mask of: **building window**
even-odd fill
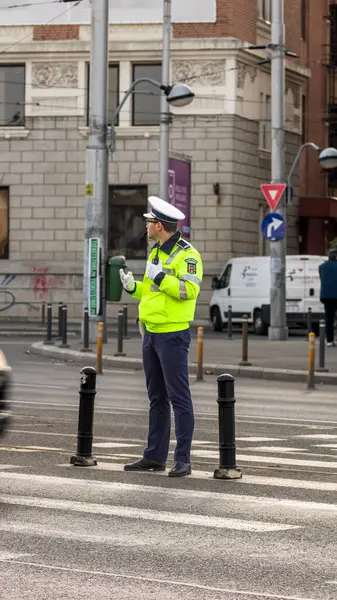
[[[302,144],[306,143],[306,130],[307,120],[306,122],[307,117],[306,100],[306,96],[304,95],[302,95]]]
[[[24,126],[25,122],[25,65],[0,65],[0,126]]]
[[[133,95],[132,116],[132,125],[137,126],[155,126],[160,124],[160,101],[161,93],[160,89],[146,82],[137,85]],[[133,64],[133,81],[143,77],[147,77],[155,80],[161,83],[162,71],[160,63]]]
[[[259,135],[259,147],[264,150],[271,151],[271,96],[260,93],[260,112]]]
[[[109,217],[108,240],[108,252],[109,256],[122,255],[129,259],[146,259],[147,255],[147,238],[145,225],[145,221],[143,215],[147,210],[147,186],[109,186]]]
[[[108,94],[107,117],[107,121],[108,125],[111,125],[113,115],[115,111],[119,104],[119,64],[109,64],[108,77]],[[89,126],[90,102],[90,66],[88,63],[87,68],[87,87],[88,91],[87,96],[87,123]],[[119,121],[118,116],[115,120],[115,125],[118,125]]]
[[[9,259],[9,188],[0,188],[0,259]]]
[[[258,18],[270,23],[272,22],[272,0],[258,0]]]

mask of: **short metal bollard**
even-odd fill
[[[43,327],[45,325],[46,309],[46,305],[45,301],[42,301],[41,308],[41,323]]]
[[[127,305],[124,305],[123,310],[123,335],[124,339],[129,339],[128,334],[128,309]]]
[[[310,332],[309,336],[308,359],[308,389],[315,389],[315,334]]]
[[[228,323],[227,327],[228,331],[228,339],[232,339],[233,335],[232,320],[232,307],[233,306],[229,305],[228,310]]]
[[[69,345],[67,341],[67,305],[63,305],[62,308],[62,321],[61,319],[62,325],[62,341],[60,345],[61,348],[69,348]]]
[[[104,324],[103,322],[99,322],[97,328],[97,338],[96,359],[96,370],[97,374],[102,374],[103,372],[103,336]]]
[[[307,326],[308,334],[312,333],[312,308],[310,307],[308,308],[307,317]]]
[[[63,319],[63,302],[59,302],[58,307],[58,336],[61,340],[62,339],[62,335]]]
[[[114,356],[123,356],[127,355],[123,352],[123,340],[124,322],[123,324],[124,319],[124,315],[122,310],[118,312],[118,322],[117,343],[117,351]]]
[[[326,320],[322,319],[319,324],[319,367],[317,368],[317,372],[327,372],[330,370],[325,367],[325,350],[326,330],[325,321]]]
[[[198,327],[197,332],[197,370],[196,381],[203,381],[204,377],[203,376],[203,354],[204,332],[204,328],[202,327]]]
[[[235,380],[233,376],[229,374],[224,374],[217,378],[218,388],[218,399],[219,439],[219,445],[220,463],[218,468],[214,472],[214,478],[227,480],[238,479],[242,478],[242,471],[236,467],[236,461],[235,424],[235,403],[234,384]]]
[[[248,316],[244,315],[242,319],[242,359],[239,363],[240,366],[251,366],[251,364],[248,360]]]
[[[47,325],[46,338],[44,342],[45,345],[54,345],[54,343],[52,339],[52,304],[48,304],[47,307]]]
[[[72,456],[69,463],[76,466],[97,466],[97,459],[92,456],[93,429],[94,413],[94,406],[96,391],[96,372],[94,367],[84,367],[81,371],[81,384],[79,394],[79,412],[78,423],[77,446],[76,455]]]
[[[89,312],[88,308],[84,308],[83,330],[83,347],[80,352],[90,352],[92,351],[89,346]]]

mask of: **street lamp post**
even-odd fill
[[[288,175],[287,182],[287,204],[290,205],[291,203],[292,190],[291,185],[291,179],[300,157],[304,149],[308,147],[311,147],[319,153],[318,161],[322,167],[326,169],[337,168],[337,149],[330,147],[322,149],[318,146],[311,142],[307,142],[302,145],[299,149],[293,163]]]

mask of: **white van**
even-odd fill
[[[210,304],[210,317],[215,331],[221,331],[228,320],[228,310],[231,306],[233,324],[240,323],[243,316],[248,315],[249,323],[254,326],[254,332],[260,335],[266,334],[270,323],[270,257],[260,256],[257,257],[234,258],[227,262],[219,277],[213,278],[212,285],[213,293]],[[318,333],[320,319],[324,318],[324,310],[320,298],[319,264],[327,260],[327,256],[295,255],[286,256],[286,314],[288,327],[306,327],[308,309],[311,308],[312,314],[313,332]]]

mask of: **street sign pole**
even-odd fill
[[[272,15],[272,58],[271,62],[272,90],[272,180],[272,184],[284,183],[285,178],[284,165],[284,82],[285,78],[284,15],[284,0],[274,0]],[[286,321],[286,291],[285,280],[286,246],[286,235],[281,240],[270,243],[271,271],[270,310],[269,340],[288,340],[288,331]],[[278,211],[282,217],[286,218],[286,204],[282,199]]]

